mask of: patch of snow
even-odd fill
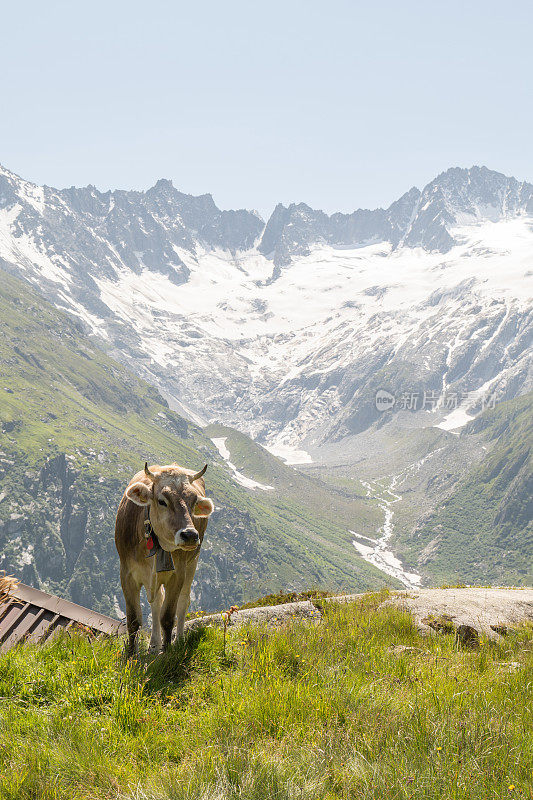
[[[264,446],[267,451],[284,461],[288,465],[307,464],[314,463],[309,453],[301,449],[279,442],[273,444]]]
[[[446,431],[452,431],[461,427],[462,427],[475,417],[470,415],[462,408],[455,409],[442,420],[436,427]]]
[[[354,539],[353,544],[359,553],[367,560],[369,560],[368,557],[374,552],[375,548],[363,544],[356,539]],[[353,531],[349,531],[352,535],[359,536]]]
[[[27,233],[15,232],[12,226],[22,210],[21,204],[15,204],[10,208],[0,209],[0,257],[11,263],[17,264],[23,269],[29,265],[37,267],[42,277],[62,285],[72,281],[63,265],[57,263],[45,253],[37,241]]]
[[[109,336],[106,330],[104,321],[92,314],[80,303],[74,300],[71,296],[64,291],[60,291],[57,293],[59,301],[56,306],[61,310],[66,311],[79,317],[82,321],[86,323],[92,333],[98,335],[102,338],[108,340]]]
[[[170,408],[180,414],[181,416],[197,425],[199,427],[204,427],[208,425],[209,421],[207,417],[202,416],[195,411],[187,404],[178,399],[174,396],[169,394],[160,388],[159,390],[161,395],[167,400]]]
[[[33,184],[25,181],[20,181],[20,194],[25,201],[35,209],[38,213],[42,215],[44,210],[44,187]]]
[[[275,488],[269,485],[265,485],[247,477],[237,470],[236,466],[230,461],[231,455],[225,443],[228,437],[216,437],[211,439],[211,440],[231,470],[235,481],[246,488],[253,490],[258,489],[265,491],[271,491]]]
[[[144,268],[139,275],[125,268],[117,272],[115,279],[93,276],[100,289],[100,298],[119,318],[136,329],[147,355],[162,367],[173,369],[191,345],[207,367],[209,359],[218,366],[226,362],[228,349],[239,358],[239,378],[248,382],[255,398],[274,385],[284,385],[305,376],[311,362],[325,373],[332,370],[326,354],[335,346],[340,368],[371,349],[392,343],[395,353],[410,338],[416,345],[416,332],[434,321],[444,327],[443,306],[427,303],[436,286],[450,294],[446,301],[451,322],[460,318],[461,291],[455,299],[452,293],[467,281],[469,292],[488,308],[495,297],[522,307],[528,305],[526,274],[529,268],[533,237],[529,219],[517,218],[459,228],[463,240],[448,253],[428,252],[420,248],[401,248],[392,252],[390,245],[381,243],[348,250],[320,244],[282,270],[279,279],[269,283],[273,263],[255,250],[235,255],[226,251],[197,249],[196,255],[176,247],[181,259],[192,272],[187,282],[176,286],[164,275]],[[292,463],[310,463],[309,455],[283,453],[285,443],[267,442],[273,453]],[[449,347],[448,366],[452,354],[462,341],[461,331],[455,323]],[[295,450],[307,431],[300,417],[297,440],[289,444]],[[178,401],[190,406],[194,396],[183,394]],[[347,342],[339,357],[338,341]],[[481,252],[476,251],[480,241],[488,246]]]

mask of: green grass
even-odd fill
[[[424,567],[432,583],[448,580],[456,582],[524,585],[529,586],[533,581],[533,504],[532,500],[533,478],[533,457],[531,449],[533,441],[533,392],[498,405],[470,423],[464,435],[482,435],[487,452],[478,465],[464,475],[459,484],[437,509],[416,529],[411,537],[404,537],[403,553],[411,564],[416,558],[416,554],[432,541],[437,545],[431,559]]]
[[[231,461],[244,474],[264,484],[275,486],[277,495],[290,507],[308,509],[310,516],[320,520],[333,520],[338,529],[346,531],[357,527],[358,532],[372,536],[383,522],[383,513],[377,501],[367,499],[365,489],[359,481],[351,480],[343,476],[331,476],[324,470],[309,475],[293,469],[247,436],[230,427],[219,424],[212,424],[203,430],[210,437],[226,437],[225,443],[231,455]]]
[[[318,602],[323,599],[332,596],[333,593],[317,589],[297,592],[281,592],[274,594],[270,594],[262,598],[247,602],[240,606],[241,609],[246,608],[255,608],[309,600]]]
[[[88,641],[81,636],[63,637],[43,647],[20,646],[0,658],[0,797],[4,800],[159,799],[331,800],[335,798],[394,799],[531,797],[533,753],[532,711],[533,667],[531,630],[517,630],[499,643],[483,642],[479,650],[461,650],[450,635],[421,639],[406,613],[392,608],[377,610],[381,597],[371,594],[362,602],[340,606],[326,603],[324,621],[316,627],[296,622],[286,629],[271,631],[259,627],[229,632],[225,652],[221,630],[200,630],[156,660],[143,655],[136,663],[124,663],[119,641]],[[390,649],[399,643],[415,648],[399,655]],[[519,662],[515,672],[507,662]]]

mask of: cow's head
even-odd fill
[[[184,550],[194,550],[200,543],[199,531],[203,534],[206,522],[202,518],[208,517],[214,509],[212,501],[204,495],[205,488],[202,477],[207,468],[207,464],[198,474],[174,464],[168,466],[148,468],[146,463],[144,472],[136,476],[126,490],[126,496],[137,505],[150,507],[150,520],[162,548],[167,551]]]

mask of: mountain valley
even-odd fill
[[[421,190],[411,189],[387,209],[328,215],[302,204],[278,205],[266,224],[254,211],[220,211],[209,194],[193,198],[162,179],[146,192],[39,187],[0,167],[0,264],[6,275],[3,285],[4,322],[7,334],[3,354],[1,517],[2,563],[27,580],[108,611],[115,607],[111,514],[123,485],[145,458],[213,463],[211,485],[220,510],[211,527],[224,532],[207,553],[195,606],[212,608],[268,587],[372,588],[419,574],[422,581],[531,581],[531,448],[533,220],[533,186],[482,167],[447,170]],[[365,560],[366,549],[385,535],[385,573]]]

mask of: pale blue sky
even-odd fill
[[[421,186],[448,166],[482,164],[533,182],[533,3],[528,0],[445,0],[368,0],[271,0],[267,4],[246,0],[174,2],[23,0],[2,5],[0,47],[0,163],[29,179],[55,186],[96,184],[100,188],[147,188],[160,177],[170,177],[179,189],[193,193],[211,192],[220,207],[250,207],[269,214],[276,202],[304,201],[328,212],[389,204],[413,184]]]

